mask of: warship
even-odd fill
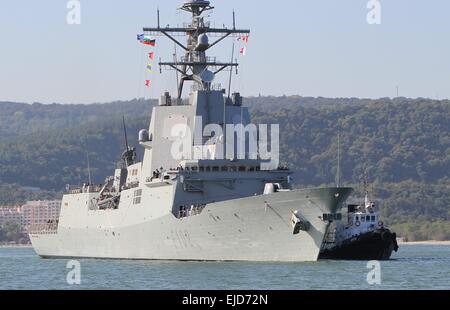
[[[180,27],[160,26],[158,10],[157,27],[142,29],[147,37],[161,36],[171,40],[185,52],[171,62],[158,61],[160,67],[177,71],[180,77],[174,98],[167,92],[161,97],[159,105],[153,108],[149,129],[140,130],[139,143],[145,152],[142,161],[137,162],[136,149],[127,145],[120,164],[112,177],[107,178],[102,186],[84,185],[80,188],[67,187],[67,193],[63,196],[60,217],[56,222],[31,227],[29,234],[36,253],[43,258],[82,258],[196,261],[241,261],[286,262],[317,261],[324,238],[335,220],[340,218],[343,204],[353,189],[336,187],[324,188],[292,189],[291,171],[269,158],[267,151],[250,152],[252,142],[236,143],[234,136],[252,136],[247,130],[251,124],[249,110],[244,107],[241,95],[222,88],[213,82],[219,73],[237,71],[238,63],[233,56],[231,62],[220,62],[214,57],[207,56],[206,52],[227,38],[248,38],[249,30],[237,29],[233,17],[233,27],[214,28],[207,19],[206,12],[214,9],[210,1],[184,1],[180,8],[192,16],[191,22]],[[188,100],[183,100],[183,90],[187,82],[192,83]],[[242,129],[229,134],[231,125]],[[257,146],[268,145],[262,138]],[[186,44],[178,38],[187,36]],[[189,132],[203,132],[200,137]]]

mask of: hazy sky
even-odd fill
[[[414,97],[450,98],[450,0],[382,0],[382,25],[369,25],[366,20],[368,0],[292,0],[278,1],[254,0],[215,0],[216,9],[211,16],[219,28],[224,24],[231,25],[232,9],[236,9],[238,27],[252,29],[247,56],[238,58],[241,63],[238,77],[234,80],[233,89],[238,89],[245,95],[291,95],[337,97],[366,97],[373,98],[394,96],[398,84],[401,96]],[[106,102],[116,100],[126,100],[138,97],[157,97],[165,90],[175,91],[175,74],[171,70],[160,75],[156,65],[153,75],[145,72],[145,56],[148,48],[137,43],[136,36],[144,26],[154,26],[156,22],[156,7],[160,7],[162,25],[175,25],[189,21],[188,14],[176,10],[182,0],[81,0],[81,25],[66,24],[67,0],[0,0],[0,101],[79,103]],[[174,46],[166,39],[158,38],[157,56],[169,61],[173,58]],[[224,60],[230,60],[232,40],[210,50],[210,55],[218,55]],[[153,86],[149,91],[143,86],[147,78],[152,80]],[[226,74],[217,81],[226,84]]]

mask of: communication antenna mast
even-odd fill
[[[233,71],[231,68],[229,77],[228,92],[228,98],[231,98],[231,91],[232,79]],[[235,43],[234,40],[232,46],[231,61],[229,62],[233,62],[234,56],[235,47]]]
[[[368,205],[370,201],[369,200],[369,178],[367,170],[365,170],[364,173],[363,186],[365,194],[365,198],[364,203],[366,207]]]
[[[340,188],[340,173],[341,175],[340,169],[341,161],[340,144],[340,128],[338,131],[338,156],[337,169],[337,173],[336,180],[337,188]]]
[[[90,164],[89,153],[87,143],[87,139],[85,136],[85,149],[87,160],[88,175],[89,185],[92,185],[92,181],[91,174]]]
[[[125,121],[125,116],[123,116],[123,125],[124,133],[125,141],[126,151],[129,151],[130,150],[129,147],[127,135],[127,133]]]
[[[178,60],[177,46],[174,42],[174,62],[177,62]],[[177,86],[179,83],[179,73],[180,72],[176,71],[175,70],[176,76]]]
[[[166,68],[175,70],[180,74],[180,78],[177,84],[178,92],[178,99],[181,100],[185,81],[193,81],[199,89],[208,91],[212,89],[212,84],[217,74],[227,69],[231,70],[238,67],[237,61],[225,62],[218,62],[215,57],[207,57],[206,52],[213,47],[229,37],[235,38],[249,34],[251,30],[236,29],[235,14],[233,14],[233,26],[231,29],[227,28],[219,28],[211,27],[210,22],[206,21],[207,16],[202,14],[215,8],[209,3],[211,1],[197,0],[188,0],[181,5],[180,10],[188,12],[192,14],[192,21],[188,24],[178,27],[160,27],[159,9],[157,14],[158,22],[157,27],[147,27],[143,29],[145,36],[165,36],[171,40],[184,51],[184,55],[178,61],[168,62],[159,62],[160,68]],[[183,43],[176,37],[187,35],[187,42]],[[215,39],[210,41],[211,37]]]

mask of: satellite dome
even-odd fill
[[[207,35],[208,34],[203,33],[198,36],[198,42],[196,48],[197,51],[205,51],[209,46],[209,39]]]

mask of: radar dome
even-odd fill
[[[209,39],[206,33],[203,34],[199,35],[198,40],[198,42],[196,48],[197,51],[205,51],[209,46]]]

